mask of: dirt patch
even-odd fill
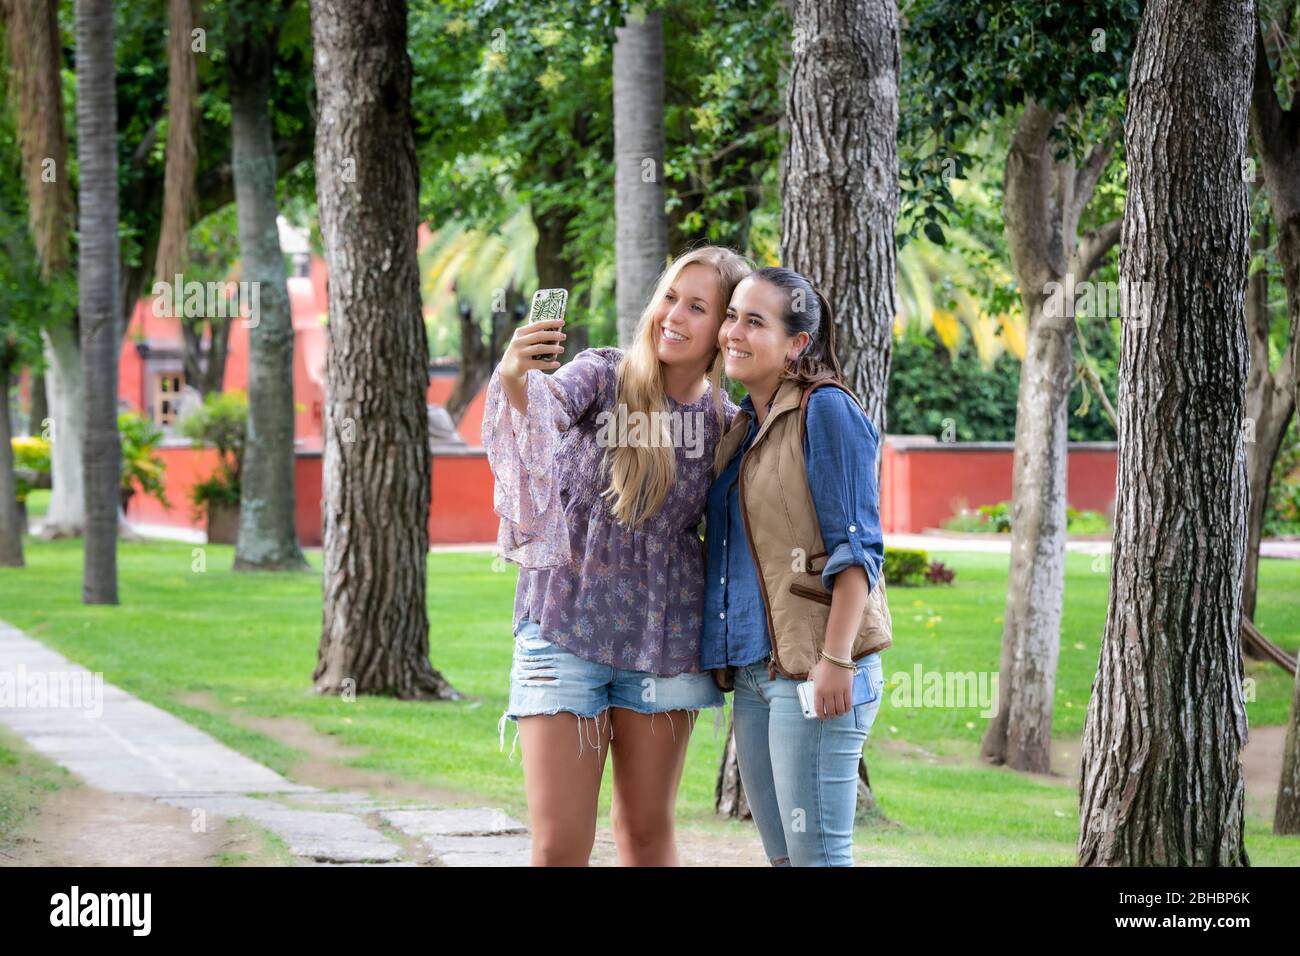
[[[1250,727],[1246,746],[1242,749],[1241,756],[1245,781],[1247,810],[1265,817],[1271,822],[1275,810],[1278,787],[1280,783],[1282,764],[1287,728],[1284,724]]]
[[[223,861],[248,865],[272,865],[280,862],[258,831],[209,815],[207,832],[193,832],[191,812],[133,794],[117,794],[83,786],[66,786],[51,794],[2,860],[5,866],[211,866]]]
[[[369,751],[365,748],[347,745],[330,735],[319,732],[300,718],[253,716],[222,705],[209,692],[189,692],[176,698],[182,703],[222,715],[237,725],[260,733],[306,755],[291,766],[285,776],[293,781],[326,790],[360,791],[377,799],[416,800],[436,806],[453,806],[475,802],[465,794],[442,790],[378,771],[347,766],[344,761],[364,756]]]

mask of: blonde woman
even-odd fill
[[[737,410],[722,388],[718,333],[733,289],[752,265],[727,248],[703,247],[680,256],[662,274],[638,325],[632,348],[586,348],[565,365],[537,357],[563,350],[559,321],[540,321],[519,328],[489,383],[482,438],[497,482],[495,495],[501,556],[521,565],[513,615],[515,642],[509,704],[499,724],[503,748],[505,720],[516,720],[532,829],[534,865],[586,865],[593,847],[598,797],[607,752],[613,753],[614,789],[611,820],[621,865],[677,865],[673,812],[690,730],[699,709],[724,704],[711,675],[698,669],[705,565],[697,530],[704,512],[715,447]]]

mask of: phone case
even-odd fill
[[[813,682],[810,680],[797,684],[797,690],[804,718],[816,719],[817,715],[815,708],[815,699],[813,695]]]
[[[528,324],[545,320],[564,320],[566,308],[568,291],[562,288],[556,289],[539,289],[533,296],[528,320]],[[558,361],[558,353],[553,353],[549,355],[541,354],[534,357],[540,361]]]

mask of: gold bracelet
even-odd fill
[[[851,660],[836,657],[829,654],[824,649],[821,653],[822,658],[838,666],[856,671],[857,665]]]

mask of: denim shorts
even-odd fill
[[[503,750],[505,721],[530,716],[569,712],[578,716],[580,742],[583,721],[603,714],[611,707],[620,707],[645,714],[656,714],[679,710],[693,711],[724,706],[725,698],[707,671],[681,674],[667,677],[600,664],[579,657],[540,636],[540,625],[529,619],[520,623],[514,639],[514,652],[509,681],[509,703],[499,722],[498,728]]]

